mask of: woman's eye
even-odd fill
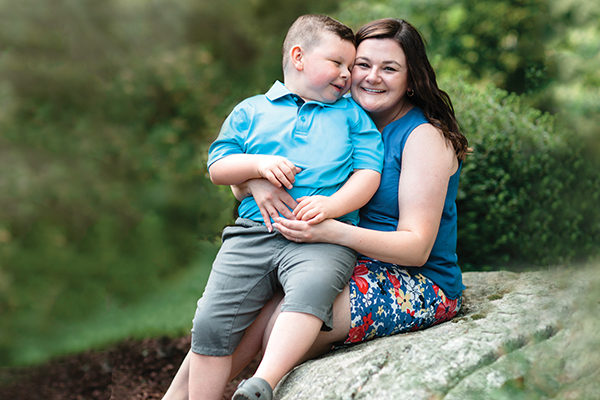
[[[384,69],[385,71],[396,72],[396,69],[392,67],[385,67]]]
[[[369,68],[369,65],[365,63],[356,63],[355,66],[357,66],[361,68]]]

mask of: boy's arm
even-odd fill
[[[237,185],[248,180],[258,178],[264,178],[277,187],[284,186],[289,189],[292,187],[295,180],[295,176],[301,169],[296,166],[284,157],[270,155],[248,154],[232,154],[216,160],[209,167],[209,173],[211,181],[215,184],[222,185]]]
[[[300,198],[298,206],[294,210],[294,214],[297,219],[307,221],[312,224],[316,224],[328,218],[336,218],[358,209],[366,204],[377,190],[380,182],[380,173],[374,170],[368,169],[355,170],[346,182],[337,192],[330,196],[309,196]]]

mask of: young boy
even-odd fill
[[[215,184],[234,185],[256,178],[264,178],[278,186],[284,186],[299,203],[293,211],[296,218],[316,223],[328,218],[336,218],[355,224],[358,218],[356,210],[366,203],[378,187],[383,155],[380,134],[363,110],[350,99],[342,97],[350,86],[350,73],[355,57],[354,37],[350,28],[326,16],[308,15],[297,19],[288,31],[283,48],[284,85],[277,81],[267,93],[244,100],[228,116],[217,139],[210,147],[208,165],[211,179]],[[222,246],[216,258],[204,293],[198,304],[193,325],[189,381],[190,399],[220,398],[231,373],[232,354],[244,333],[276,290],[282,286],[285,295],[281,313],[276,320],[262,361],[255,375],[238,387],[233,399],[271,399],[273,389],[281,378],[295,366],[310,347],[321,329],[332,329],[332,302],[349,280],[355,261],[355,251],[342,246],[320,243],[295,244],[267,227],[254,198],[248,196],[239,206],[239,217],[234,226],[224,228]]]

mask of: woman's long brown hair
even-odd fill
[[[418,31],[410,24],[404,20],[388,18],[374,21],[362,26],[356,34],[356,42],[357,46],[366,39],[383,39],[387,38],[395,40],[405,53],[408,70],[408,78],[409,86],[415,94],[406,97],[413,105],[422,109],[429,122],[440,129],[445,137],[453,146],[459,160],[464,160],[468,150],[468,141],[461,131],[455,116],[453,106],[448,94],[438,87],[435,73],[427,57],[424,42]]]

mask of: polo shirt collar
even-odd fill
[[[288,89],[283,83],[279,81],[275,81],[273,85],[265,95],[269,100],[273,102],[284,97],[288,96],[292,98],[297,96]],[[341,108],[345,108],[346,107],[342,104],[346,101],[338,101],[334,103],[325,103],[311,100],[307,103],[314,103],[320,105],[324,107]]]

